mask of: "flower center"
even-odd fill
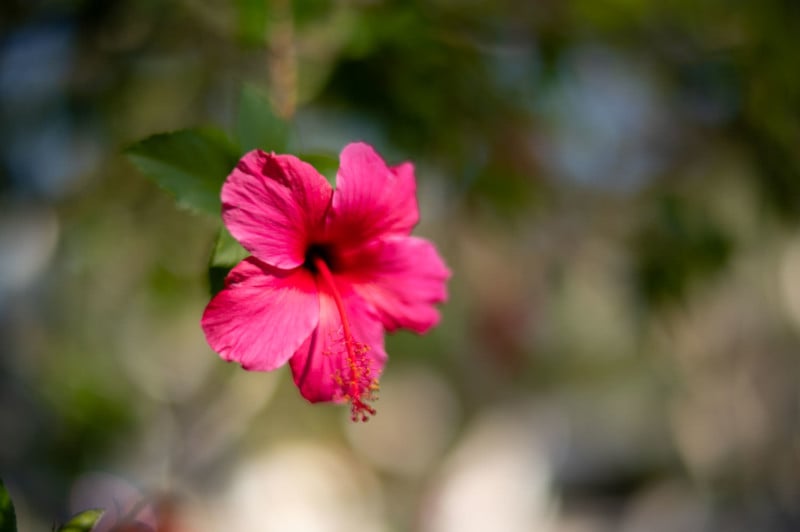
[[[378,381],[371,376],[372,371],[368,354],[370,347],[354,340],[344,304],[324,254],[312,247],[307,255],[309,266],[327,286],[334,299],[342,324],[343,340],[346,351],[346,365],[342,370],[338,370],[332,377],[337,384],[342,389],[343,397],[351,403],[351,417],[353,421],[367,421],[370,415],[375,415],[376,410],[366,403],[375,399],[375,393],[378,388]]]
[[[323,264],[331,271],[336,271],[336,262],[334,258],[334,254],[328,245],[322,244],[311,244],[306,251],[304,266],[315,274],[319,272],[317,262],[320,258]]]

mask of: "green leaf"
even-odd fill
[[[59,528],[57,532],[90,532],[103,515],[104,510],[98,509],[90,509],[73,516],[70,520]]]
[[[236,126],[236,134],[242,153],[258,148],[268,151],[282,152],[286,150],[289,129],[287,123],[276,115],[267,97],[252,85],[244,85],[240,96]]]
[[[17,531],[15,510],[9,494],[0,478],[0,532],[15,532]]]
[[[227,230],[225,227],[221,227],[209,263],[209,272],[208,272],[211,295],[214,295],[224,287],[224,280],[231,269],[243,259],[249,256],[249,252],[242,247]]]
[[[338,157],[329,153],[305,153],[298,156],[300,159],[310,164],[328,180],[331,186],[335,187],[336,175],[339,165]]]
[[[225,285],[225,280],[232,267],[224,266],[209,266],[208,271],[209,292],[211,297],[213,297],[223,289]]]
[[[134,144],[127,148],[126,153],[129,158],[140,171],[175,196],[178,205],[195,211],[218,215],[220,211],[220,190],[224,181],[238,161],[238,151],[234,145],[222,131],[212,128],[199,128],[155,135]]]
[[[213,266],[234,266],[249,255],[249,252],[243,248],[235,238],[223,227],[219,232],[211,258],[210,263]]]

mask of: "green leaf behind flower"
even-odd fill
[[[328,180],[331,186],[335,187],[336,175],[339,165],[339,161],[336,155],[328,153],[301,153],[298,157],[302,160],[310,164]]]
[[[224,280],[231,269],[243,259],[249,256],[249,252],[240,245],[228,231],[225,227],[222,227],[219,232],[213,249],[210,257],[208,275],[211,295],[214,295],[224,287]]]
[[[220,214],[220,192],[223,182],[237,163],[239,154],[237,149],[224,132],[213,128],[199,128],[154,135],[132,145],[126,151],[127,156],[140,171],[175,196],[178,205],[195,211],[216,215]]]
[[[17,530],[15,510],[9,494],[0,478],[0,532],[16,532]]]
[[[249,255],[249,252],[242,247],[239,243],[228,231],[225,227],[221,228],[217,238],[211,258],[210,265],[215,266],[234,266]]]
[[[90,532],[101,518],[104,513],[104,510],[98,509],[91,509],[82,512],[74,516],[66,523],[59,528],[57,532]]]
[[[242,153],[258,148],[266,151],[285,152],[288,138],[289,130],[288,124],[275,114],[274,110],[266,95],[251,85],[244,85],[240,95],[235,131]]]

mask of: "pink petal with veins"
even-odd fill
[[[226,287],[215,296],[208,305],[203,315],[201,324],[210,345],[223,359],[241,364],[244,369],[254,371],[269,371],[284,365],[316,327],[319,321],[319,298],[315,282],[311,274],[303,268],[290,272],[284,272],[270,267],[251,257],[243,261],[233,269],[226,280]]]
[[[328,181],[310,165],[293,156],[268,154],[259,149],[245,154],[222,187],[222,217],[230,233],[249,251],[262,262],[281,269],[290,269],[303,265],[307,247],[315,237],[321,235],[325,217],[331,201],[332,189]]]
[[[408,235],[419,220],[418,204],[416,198],[416,185],[413,165],[407,162],[390,169],[372,147],[364,143],[352,143],[345,147],[340,156],[340,166],[337,176],[331,211],[328,217],[329,230],[335,240],[354,245],[364,244],[377,237],[395,235]]]
[[[434,305],[447,300],[446,282],[451,274],[433,245],[426,240],[415,237],[395,237],[376,241],[363,249],[358,259],[359,265],[353,265],[353,273],[349,275],[355,291],[376,309],[385,328],[391,332],[399,328],[407,328],[422,334],[438,323],[440,316]]]

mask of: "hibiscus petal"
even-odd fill
[[[209,344],[223,359],[240,363],[244,369],[255,371],[270,371],[284,364],[317,326],[319,318],[319,297],[314,279],[308,271],[300,268],[290,273],[274,269],[251,257],[243,261],[233,269],[226,280],[226,287],[213,298],[205,310],[201,323]]]
[[[433,245],[426,240],[415,237],[396,237],[374,242],[362,250],[358,258],[360,265],[352,278],[354,290],[376,309],[384,326],[390,331],[403,327],[419,333],[425,332],[440,321],[439,311],[432,305],[447,300],[446,282],[451,274]]]
[[[340,402],[345,400],[343,386],[337,379],[342,375],[346,375],[349,367],[348,358],[340,315],[332,295],[323,291],[320,294],[320,314],[319,325],[290,360],[290,364],[295,383],[304,397],[311,402],[335,401]],[[366,352],[370,369],[370,378],[378,380],[387,358],[384,348],[383,329],[373,310],[351,290],[348,294],[343,294],[343,300],[354,341],[370,349]]]
[[[408,235],[419,218],[413,165],[407,162],[390,169],[372,147],[363,143],[352,143],[345,147],[340,156],[340,162],[329,220],[329,229],[333,234],[357,244],[366,242],[378,236],[399,235]]]
[[[293,156],[268,154],[259,149],[246,154],[227,179],[222,189],[222,216],[228,230],[246,249],[263,262],[281,269],[292,269],[304,263],[306,248],[323,227],[324,219],[331,201],[332,189],[329,183],[310,165]]]

